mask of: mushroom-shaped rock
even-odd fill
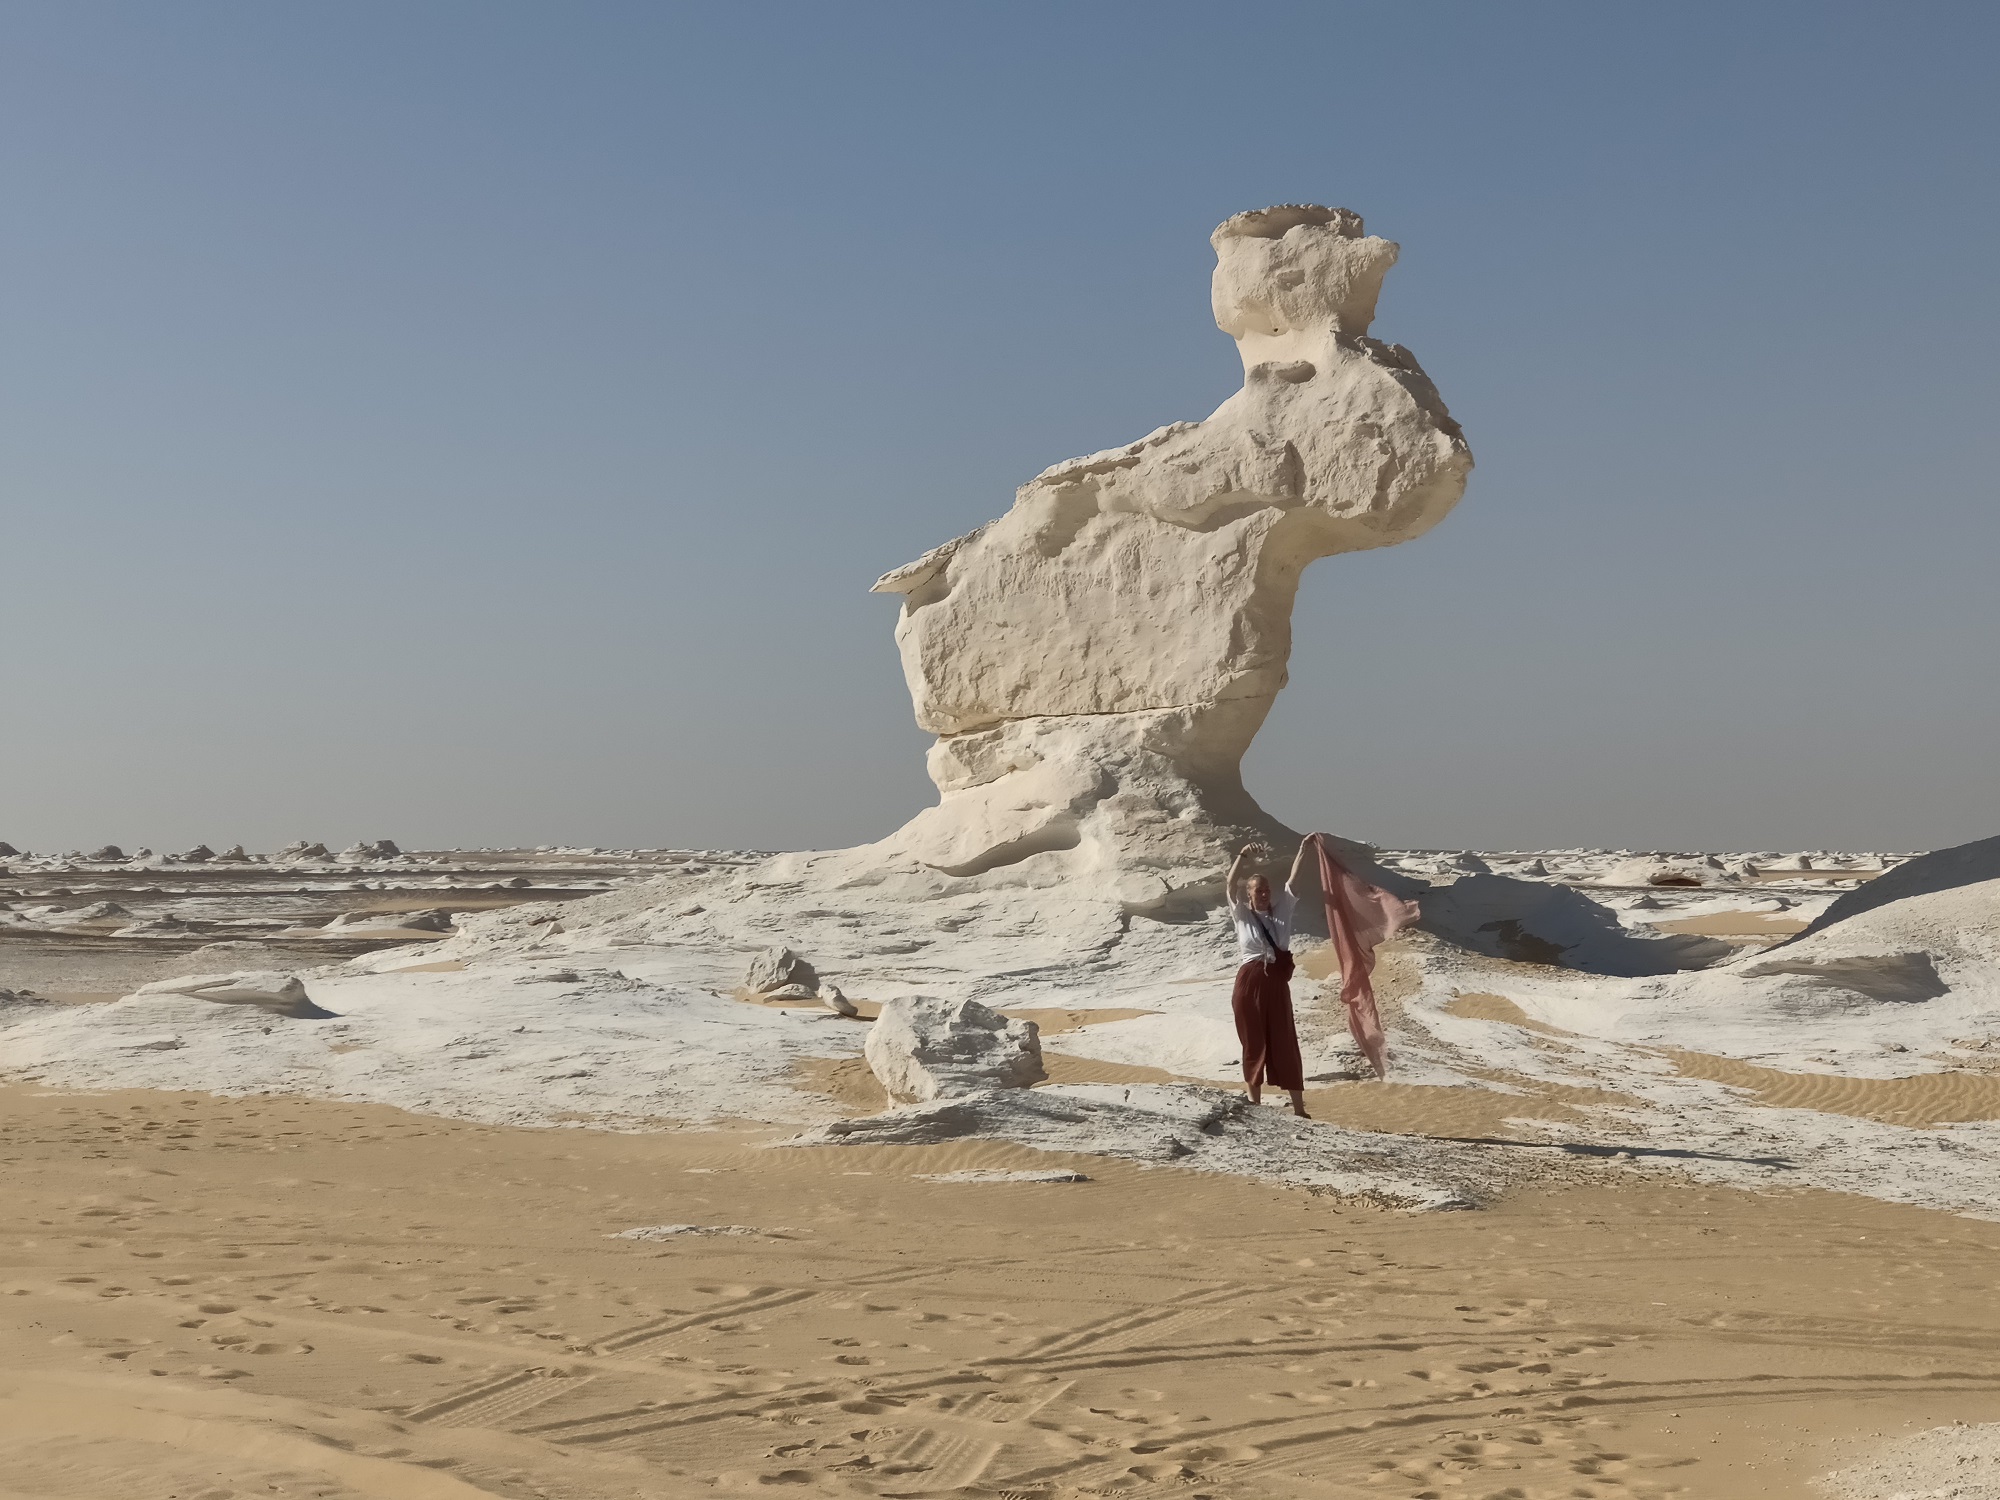
[[[10,844],[0,840],[0,858],[15,857],[20,856],[20,851]]]
[[[808,996],[818,989],[818,976],[813,966],[787,946],[763,950],[751,960],[745,979],[745,988],[754,994],[768,995],[792,985],[801,986]]]
[[[919,726],[938,735],[928,766],[942,797],[883,846],[953,876],[972,876],[1072,848],[1090,870],[1212,868],[1249,832],[1271,839],[1281,828],[1243,789],[1239,764],[1286,679],[1294,596],[1306,566],[1325,556],[1392,545],[1425,533],[1457,503],[1473,461],[1457,424],[1411,353],[1368,336],[1381,283],[1399,251],[1344,208],[1287,204],[1232,217],[1216,229],[1212,306],[1217,326],[1238,343],[1244,385],[1204,421],[1167,424],[1138,441],[1052,466],[1020,488],[1008,513],[883,576],[874,588],[903,598],[896,635]]]
[[[1008,1018],[976,1001],[913,996],[888,1001],[869,1030],[864,1049],[869,1066],[893,1100],[920,1102],[996,1089],[1026,1088],[1046,1078],[1036,1024]]]
[[[249,1005],[284,1017],[303,1019],[325,1018],[331,1014],[312,1003],[298,975],[275,971],[252,971],[237,973],[189,976],[159,981],[142,986],[131,998],[189,997],[218,1003]]]
[[[216,855],[210,847],[204,844],[198,844],[188,850],[169,856],[173,861],[183,863],[204,863],[215,859]]]
[[[332,857],[324,844],[316,842],[296,841],[276,852],[272,857],[274,862],[328,862]]]
[[[87,859],[92,862],[123,862],[127,856],[119,846],[107,844],[88,855]]]
[[[245,863],[251,862],[251,858],[242,845],[238,844],[220,854],[214,855],[213,858],[216,862]]]

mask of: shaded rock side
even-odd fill
[[[998,1089],[1026,1088],[1046,1078],[1036,1024],[1008,1018],[976,1001],[917,996],[887,1001],[869,1031],[864,1050],[870,1068],[893,1100],[922,1102]]]
[[[1090,868],[1151,870],[1207,865],[1243,834],[1285,834],[1243,790],[1239,763],[1286,680],[1294,596],[1303,569],[1319,557],[1395,544],[1427,531],[1457,503],[1473,461],[1457,425],[1409,351],[1369,337],[1378,289],[1399,247],[1364,233],[1360,217],[1344,209],[1291,205],[1234,216],[1214,232],[1213,309],[1218,326],[1238,342],[1245,384],[1205,421],[1173,423],[1130,445],[1054,466],[1021,487],[1009,513],[883,577],[874,588],[904,598],[896,635],[919,725],[938,735],[928,766],[942,799],[881,846],[954,875],[974,875],[1047,852],[1085,847]]]
[[[1835,899],[1823,912],[1799,933],[1778,947],[1799,943],[1862,914],[1899,901],[2000,879],[2000,835],[1917,856]]]

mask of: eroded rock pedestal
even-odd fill
[[[1285,682],[1295,590],[1305,566],[1319,557],[1395,544],[1427,531],[1460,499],[1472,456],[1433,385],[1407,350],[1368,337],[1381,281],[1399,252],[1345,209],[1290,205],[1233,216],[1214,232],[1216,324],[1238,341],[1244,385],[1204,422],[1171,424],[1129,445],[1052,467],[1021,488],[1009,513],[885,576],[874,588],[904,596],[897,637],[919,724],[938,735],[928,765],[942,799],[879,846],[951,875],[973,876],[1054,850],[1078,851],[1065,865],[1155,883],[1162,898],[1194,869],[1212,873],[1228,845],[1248,834],[1286,834],[1242,788],[1240,761]]]

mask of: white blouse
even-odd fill
[[[1291,925],[1297,902],[1295,894],[1288,887],[1273,896],[1271,912],[1256,912],[1245,902],[1232,900],[1229,904],[1229,913],[1236,935],[1239,953],[1239,963],[1275,959],[1277,955],[1270,940],[1275,939],[1279,948],[1290,949]]]

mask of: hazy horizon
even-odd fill
[[[4,453],[0,465],[9,648],[0,671],[0,840],[35,851],[393,839],[406,846],[829,847],[878,838],[933,799],[876,576],[1001,513],[1037,470],[1209,411],[1240,382],[1236,352],[1208,315],[1209,229],[1232,212],[1288,200],[1342,204],[1401,246],[1374,332],[1415,352],[1464,426],[1478,465],[1459,510],[1419,542],[1319,563],[1300,592],[1290,684],[1244,767],[1249,788],[1280,819],[1403,848],[1907,849],[1993,834],[2000,535],[1989,450],[1996,382],[1994,10],[1965,4],[1420,7],[1101,5],[179,4],[107,4],[0,7]]]

